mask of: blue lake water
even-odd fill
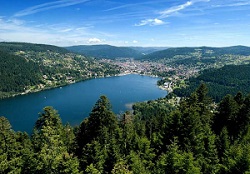
[[[131,75],[94,79],[85,81],[59,88],[39,92],[7,99],[0,100],[0,116],[5,116],[10,122],[14,131],[24,131],[31,133],[36,120],[37,120],[39,114],[45,106],[53,106],[59,113],[63,123],[70,123],[72,126],[79,125],[82,120],[89,115],[94,105],[101,95],[106,95],[111,103],[113,111],[117,114],[130,110],[132,103],[153,100],[167,95],[167,91],[161,90],[156,85],[158,78],[156,78],[131,74]]]

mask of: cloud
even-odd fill
[[[97,39],[100,37],[105,37],[110,38],[109,34],[97,31],[91,28],[83,26],[65,26],[62,24],[58,24],[50,25],[42,24],[39,26],[33,25],[35,26],[29,25],[33,23],[25,21],[21,21],[11,20],[1,17],[0,20],[0,41],[26,42],[35,43],[40,43],[60,46],[64,46],[75,45],[76,43],[80,45],[84,44],[106,42],[105,39]]]
[[[175,13],[188,7],[192,5],[194,3],[191,1],[187,1],[186,3],[176,6],[170,8],[160,12],[161,16],[159,17],[164,18],[165,18],[169,16],[171,14]]]
[[[165,24],[165,22],[159,19],[155,18],[156,19],[150,19],[142,20],[139,24],[135,24],[135,26],[141,26],[148,25],[152,26],[161,25]]]
[[[14,19],[9,19],[8,22],[11,23],[15,24],[16,25],[22,25],[26,22],[25,21],[13,18]]]
[[[228,5],[229,6],[237,7],[238,6],[245,6],[250,5],[250,2],[239,2],[237,3],[236,3]]]
[[[67,28],[60,30],[57,32],[63,32],[61,33],[69,32],[73,30],[72,28]]]
[[[111,8],[104,10],[104,12],[106,12],[120,9],[132,6],[133,5],[135,4],[125,4],[127,5],[123,5]]]
[[[235,7],[246,6],[250,5],[250,2],[248,1],[244,1],[240,2],[233,3],[229,4],[231,3],[225,4],[215,5],[215,7]]]
[[[156,17],[158,18],[152,19],[153,18],[149,19],[141,20],[141,22],[140,23],[135,25],[136,26],[142,26],[147,25],[151,26],[160,25],[166,24],[167,23],[162,20],[163,19],[168,18],[169,16],[174,14],[180,11],[185,9],[190,6],[191,6],[196,3],[199,2],[208,2],[211,0],[191,0],[189,1],[188,1],[183,4],[171,7],[162,11],[161,11],[157,13],[161,16]]]
[[[95,44],[103,42],[103,41],[97,38],[90,38],[88,41],[88,43],[93,44]]]
[[[183,4],[169,8],[163,11],[162,11],[158,13],[162,15],[158,18],[165,18],[169,17],[169,15],[173,14],[185,9],[190,6],[194,5],[195,3],[202,2],[210,2],[210,0],[190,0]]]
[[[18,17],[25,16],[32,14],[53,9],[65,7],[74,5],[86,2],[90,0],[57,0],[59,1],[50,2],[41,4],[27,8],[14,14],[14,17]]]
[[[137,40],[133,40],[134,45],[135,44],[139,42]]]
[[[123,9],[125,8],[134,7],[142,5],[147,5],[163,2],[165,2],[165,0],[153,0],[155,1],[143,2],[138,3],[126,4],[114,7],[104,10],[106,12],[110,11]]]

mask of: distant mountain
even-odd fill
[[[69,53],[69,51],[68,50],[64,48],[51,45],[39,44],[26,43],[16,42],[0,42],[0,50],[8,52],[26,51],[31,51],[31,50],[35,52],[39,52],[50,51],[60,53]]]
[[[183,56],[191,58],[192,57],[214,57],[228,54],[235,55],[242,55],[246,56],[250,55],[250,47],[242,46],[233,46],[231,47],[224,47],[220,48],[212,47],[186,47],[174,48],[170,48],[163,50],[154,52],[141,57],[141,59],[146,60],[152,60],[167,59],[180,58],[184,58]]]
[[[131,48],[138,51],[143,55],[146,55],[154,52],[168,49],[168,47],[129,47]]]
[[[70,51],[77,53],[82,54],[86,56],[94,57],[98,59],[103,58],[109,59],[122,58],[136,58],[138,59],[144,55],[157,51],[167,49],[167,47],[120,47],[108,45],[80,45],[76,46],[64,47]]]
[[[129,47],[119,47],[108,45],[78,45],[80,46],[75,46],[67,47],[65,48],[73,52],[82,54],[86,56],[94,57],[99,59],[102,58],[110,59],[121,58],[137,58],[142,56],[142,53],[139,51],[135,49],[133,49]]]

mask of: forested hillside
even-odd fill
[[[213,57],[224,55],[226,54],[250,56],[250,47],[242,46],[233,46],[231,47],[223,47],[219,48],[213,47],[184,47],[170,48],[163,50],[154,52],[150,54],[144,56],[143,59],[150,60],[155,59],[153,60],[162,59],[170,59],[175,57],[173,56],[181,56],[188,55],[192,56]]]
[[[128,47],[133,49],[135,50],[138,51],[143,55],[146,55],[151,53],[163,50],[168,49],[168,47]]]
[[[142,53],[135,49],[133,49],[129,47],[117,47],[109,45],[81,45],[77,46],[65,47],[69,50],[73,52],[82,54],[86,56],[89,56],[94,57],[98,59],[103,58],[109,59],[124,58],[134,58],[141,57],[142,55]]]
[[[69,51],[67,49],[51,45],[39,44],[24,43],[14,42],[0,42],[0,50],[2,50],[8,52],[28,51],[41,52],[49,51],[53,52],[62,53],[69,53]]]
[[[191,96],[181,101],[179,105],[171,106],[168,98],[136,104],[133,113],[127,112],[118,117],[112,112],[109,101],[106,96],[101,96],[93,108],[88,118],[84,119],[78,127],[73,128],[69,125],[63,125],[57,111],[51,107],[44,108],[35,124],[32,135],[30,136],[22,132],[15,132],[11,129],[11,125],[5,117],[0,117],[0,173],[64,173],[73,174],[84,173],[89,174],[106,173],[119,174],[124,173],[143,174],[152,173],[156,174],[169,173],[195,174],[202,173],[210,174],[213,173],[241,174],[250,172],[250,109],[250,95],[245,96],[240,93],[234,96],[228,95],[223,98],[216,107],[207,95],[207,88],[203,83]]]
[[[95,77],[102,77],[117,74],[119,73],[119,67],[94,60],[94,59],[71,53],[66,49],[54,46],[38,44],[22,43],[15,43],[1,42],[0,47],[0,99],[18,94],[22,94],[39,91],[45,89],[56,87]]]
[[[191,79],[186,80],[187,87],[180,88],[174,89],[174,93],[181,97],[185,96],[189,96],[193,90],[197,88],[200,84],[201,83],[205,83],[208,85],[209,91],[209,95],[216,101],[218,101],[222,99],[226,94],[230,94],[235,95],[238,91],[242,91],[245,95],[246,94],[250,92],[250,64],[245,64],[247,65],[228,65],[223,67],[219,69],[208,69],[203,71],[199,76],[190,78]]]
[[[32,86],[40,83],[42,79],[42,74],[39,69],[40,69],[39,65],[32,61],[28,61],[24,59],[19,56],[9,54],[0,50],[0,96],[5,96],[8,92],[12,93],[19,92],[23,92],[27,86]]]
[[[140,58],[142,60],[159,61],[163,62],[167,64],[176,65],[196,66],[205,65],[222,66],[226,64],[231,63],[237,64],[240,63],[249,62],[250,60],[249,58],[250,54],[250,47],[240,46],[235,46],[231,47],[224,47],[220,48],[210,47],[187,47],[173,48],[169,48],[165,50],[154,52],[150,54],[144,56]]]

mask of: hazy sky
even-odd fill
[[[173,47],[188,46],[220,46],[243,45],[250,46],[250,0],[191,0],[187,1],[183,0],[53,0],[5,0],[1,2],[0,11],[0,41],[13,41],[51,44],[61,46],[65,46],[87,44],[109,44],[119,46],[169,46]]]

